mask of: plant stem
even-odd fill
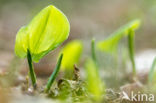
[[[60,69],[63,56],[63,54],[61,54],[55,68],[54,71],[50,77],[47,83],[45,90],[46,93],[49,91],[54,81],[55,80],[58,73]]]
[[[156,56],[155,59],[154,59],[151,67],[150,70],[148,78],[148,83],[152,83],[152,82],[154,78],[155,71],[154,70],[156,66]]]
[[[133,76],[136,76],[136,70],[134,56],[134,31],[130,29],[129,32],[128,38],[129,52],[130,59],[132,64],[133,72]]]
[[[36,85],[37,87],[36,82],[36,77],[33,66],[31,54],[29,50],[27,50],[27,58],[29,66],[29,72],[32,83],[34,89],[36,89]]]
[[[91,44],[91,50],[92,58],[96,63],[96,59],[95,46],[95,39],[92,39]]]

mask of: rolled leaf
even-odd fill
[[[38,62],[41,58],[54,49],[59,46],[62,42],[68,38],[69,33],[70,29],[70,25],[66,16],[58,9],[55,6],[51,5],[45,8],[35,16],[29,24],[21,28],[17,34],[16,39],[15,47],[15,51],[16,55],[22,58],[25,58],[27,54],[27,50],[29,50],[32,56],[32,60],[36,62]]]

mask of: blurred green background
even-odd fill
[[[154,0],[0,0],[0,50],[2,50],[13,51],[14,47],[15,36],[19,28],[24,25],[28,23],[32,18],[37,13],[43,8],[46,6],[51,4],[54,5],[63,11],[67,16],[68,17],[71,24],[71,28],[70,39],[76,38],[81,39],[84,41],[90,40],[92,37],[96,37],[98,41],[99,40],[103,40],[105,36],[110,34],[117,29],[117,28],[131,20],[137,18],[141,18],[142,20],[142,26],[137,33],[136,37],[136,41],[137,50],[140,50],[146,48],[153,48],[156,43],[156,39],[155,35],[156,31],[156,19],[155,21],[156,16],[155,12],[156,6],[156,1]]]

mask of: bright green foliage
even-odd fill
[[[156,57],[153,62],[149,73],[148,80],[148,81],[150,84],[153,83],[155,84],[156,82]]]
[[[62,69],[72,69],[74,66],[74,64],[78,63],[79,60],[82,53],[83,47],[82,42],[78,40],[74,40],[70,42],[66,45],[65,46],[62,50],[61,53],[65,54],[64,55],[62,62]]]
[[[95,62],[93,61],[95,60],[89,59],[88,59],[85,65],[86,71],[87,81],[87,85],[88,91],[92,94],[94,99],[97,100],[101,100],[102,98],[102,94],[104,94],[105,87],[104,86],[100,78],[100,76],[97,68],[98,68]]]
[[[59,46],[62,42],[68,38],[70,27],[69,23],[66,17],[60,10],[55,7],[51,5],[45,8],[35,16],[29,24],[21,28],[17,34],[16,38],[15,51],[16,55],[22,58],[25,58],[27,54],[27,52],[28,48],[32,56],[32,60],[36,62],[38,62],[41,58],[54,49]]]
[[[97,43],[97,46],[99,50],[104,51],[109,53],[113,53],[116,52],[119,41],[124,37],[128,35],[129,35],[129,31],[132,30],[132,31],[136,30],[139,26],[140,24],[140,20],[135,20],[131,22],[124,26],[120,28],[109,37],[104,40]]]

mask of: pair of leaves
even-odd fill
[[[112,53],[116,52],[119,41],[124,37],[129,35],[132,33],[128,33],[132,30],[133,31],[137,29],[140,25],[140,20],[136,20],[132,21],[124,26],[120,28],[109,37],[102,41],[99,41],[97,44],[98,49],[102,51],[109,52],[107,53]]]
[[[60,10],[55,7],[51,5],[50,5],[37,14],[29,24],[21,28],[17,34],[16,39],[15,47],[15,51],[16,55],[22,58],[25,58],[27,54],[27,50],[29,50],[32,56],[32,60],[36,62],[38,62],[41,58],[54,49],[59,46],[62,42],[68,38],[70,27],[69,23],[66,17]]]

